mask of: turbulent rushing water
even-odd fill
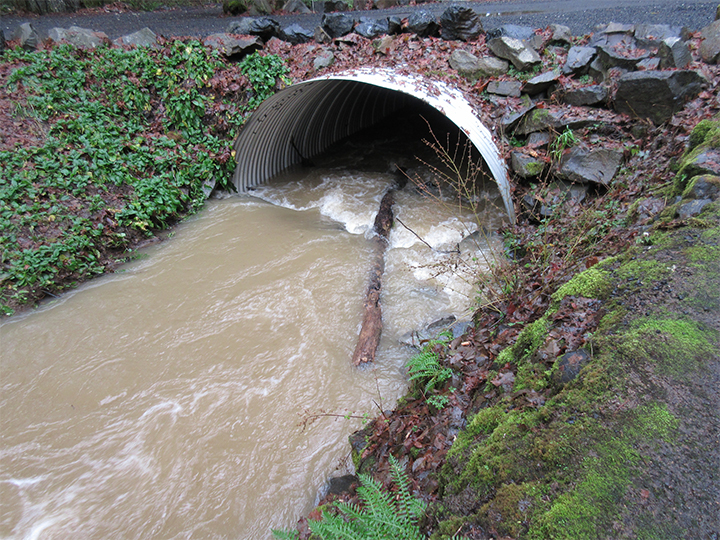
[[[446,314],[462,315],[472,294],[472,275],[462,276],[462,264],[450,256],[430,250],[415,234],[437,249],[448,251],[477,227],[472,215],[459,215],[408,188],[398,195],[396,213],[414,233],[399,225],[392,232],[383,293],[385,329],[376,367],[359,371],[349,366],[360,323],[370,252],[366,237],[383,193],[391,181],[389,155],[372,146],[344,146],[311,171],[287,176],[254,192],[255,197],[211,201],[202,213],[178,227],[173,239],[145,251],[143,259],[128,265],[122,273],[103,277],[30,314],[0,326],[0,538],[223,538],[266,539],[271,527],[289,527],[312,506],[324,481],[347,458],[347,435],[360,426],[359,421],[321,417],[304,429],[299,424],[310,413],[376,413],[378,404],[388,409],[405,389],[404,363],[412,352],[397,343],[402,334]],[[476,248],[465,248],[465,257],[477,256]],[[384,142],[387,153],[399,151],[388,141]]]

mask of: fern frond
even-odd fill
[[[299,531],[287,531],[283,530],[271,529],[273,536],[279,540],[298,540],[299,536]]]
[[[410,481],[406,471],[402,468],[397,460],[394,456],[390,456],[389,460],[391,468],[391,476],[398,488],[398,500],[397,504],[399,513],[407,518],[408,523],[415,523],[424,513],[427,506],[425,502],[420,499],[413,496],[409,490]]]

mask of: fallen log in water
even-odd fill
[[[369,281],[365,296],[363,321],[356,348],[353,357],[353,364],[357,365],[374,361],[382,332],[382,312],[380,304],[380,298],[384,268],[384,256],[388,243],[388,237],[394,221],[393,208],[395,190],[403,188],[406,182],[406,177],[404,171],[398,167],[396,185],[389,189],[383,197],[374,224],[374,235],[372,239],[374,250],[374,260],[370,273]]]

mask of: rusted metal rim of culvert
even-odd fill
[[[237,165],[233,180],[238,191],[243,192],[251,187],[259,185],[286,168],[301,161],[301,156],[310,157],[317,155],[339,140],[374,124],[417,99],[426,103],[444,115],[463,131],[481,154],[497,184],[511,222],[515,221],[507,169],[489,129],[480,122],[471,106],[460,91],[445,84],[415,75],[404,75],[392,70],[379,68],[363,68],[355,70],[328,75],[298,83],[282,90],[263,102],[248,120],[235,143]]]

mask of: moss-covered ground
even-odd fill
[[[499,353],[497,360],[515,373],[514,385],[471,417],[451,447],[440,475],[440,495],[433,509],[433,539],[465,535],[468,539],[493,537],[586,539],[603,538],[711,538],[720,523],[720,486],[717,475],[720,468],[720,398],[717,390],[720,386],[720,205],[716,202],[705,207],[700,215],[682,222],[674,218],[680,203],[671,207],[629,248],[576,275],[554,293],[543,314],[519,333],[515,342]],[[580,373],[566,383],[559,375],[560,357],[549,367],[542,354],[558,326],[557,307],[569,302],[581,309],[588,298],[599,302],[602,317],[586,338]],[[541,406],[517,406],[517,393],[526,389],[551,389]],[[702,137],[693,133],[688,156],[715,132],[714,121],[701,123]]]

